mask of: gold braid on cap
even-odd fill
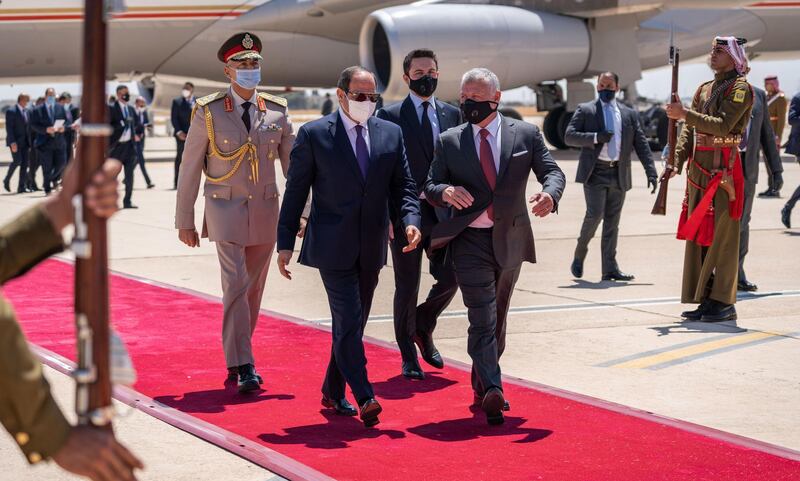
[[[213,183],[223,182],[236,174],[245,158],[249,154],[250,165],[253,183],[257,185],[259,177],[257,149],[255,144],[250,140],[235,150],[230,152],[223,152],[219,150],[215,141],[215,136],[212,116],[210,110],[207,106],[203,106],[211,154],[225,161],[236,161],[230,171],[219,177],[211,177],[208,173],[206,165],[203,170],[208,180]]]

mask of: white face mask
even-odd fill
[[[183,89],[182,92],[182,96],[187,99],[191,97],[192,91],[188,89]]]
[[[360,102],[355,101],[348,98],[348,112],[350,117],[359,124],[363,124],[374,114],[376,107],[376,103],[368,100]]]

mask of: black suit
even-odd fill
[[[413,335],[432,336],[438,317],[450,303],[458,288],[451,262],[445,260],[444,256],[433,256],[430,261],[430,271],[436,280],[423,303],[417,306],[421,274],[422,248],[403,254],[402,249],[408,244],[401,225],[395,225],[394,240],[391,245],[395,282],[394,309],[394,322],[395,336],[404,362],[418,363],[416,349],[411,339]],[[434,147],[432,137],[428,146],[421,129],[420,116],[410,96],[403,101],[378,110],[377,117],[401,126],[410,170],[416,184],[418,193],[422,192],[432,160]],[[421,247],[428,247],[430,231],[440,218],[449,218],[449,209],[437,209],[421,200],[422,230],[424,236]],[[435,99],[435,112],[439,131],[443,132],[461,123],[459,109]],[[393,221],[396,216],[394,207],[390,205]]]
[[[65,129],[65,140],[67,147],[67,164],[74,156],[74,147],[77,136],[75,130],[70,125],[76,122],[80,117],[80,108],[70,105],[65,107],[65,115],[67,118],[67,123],[71,127]]]
[[[146,108],[140,112],[142,113],[137,113],[138,126],[135,134],[141,137],[139,141],[135,143],[137,160],[139,166],[145,179],[147,187],[152,185],[151,180],[146,168],[145,163],[144,152],[146,132],[146,128],[151,125],[149,113]]]
[[[468,351],[473,361],[473,388],[478,396],[491,387],[502,387],[499,360],[504,350],[506,319],[512,293],[523,262],[535,262],[535,249],[526,193],[527,183],[531,170],[557,205],[565,186],[565,176],[551,156],[537,127],[514,119],[502,117],[500,127],[500,147],[496,186],[493,193],[481,168],[472,125],[466,124],[443,133],[438,140],[435,155],[425,187],[425,195],[429,202],[443,206],[443,191],[450,185],[464,187],[475,198],[471,207],[453,211],[453,217],[436,225],[431,235],[432,249],[446,244],[455,267],[457,277],[469,318]],[[494,213],[493,228],[477,229],[468,227],[492,204]]]
[[[10,147],[15,143],[17,151],[12,153],[12,161],[4,181],[8,185],[15,170],[19,167],[19,178],[17,192],[20,193],[24,192],[27,185],[27,173],[31,143],[29,126],[31,113],[30,111],[22,112],[17,104],[6,111],[5,117],[6,125],[6,144]],[[26,121],[26,114],[28,118]]]
[[[606,127],[601,100],[580,104],[568,125],[565,135],[565,142],[569,145],[581,148],[576,181],[583,184],[586,203],[586,212],[575,252],[575,259],[582,263],[588,251],[588,245],[601,222],[603,222],[603,233],[601,241],[602,261],[602,273],[609,274],[619,270],[616,260],[616,251],[621,214],[626,192],[632,188],[631,161],[632,152],[635,150],[645,170],[648,179],[657,179],[657,174],[649,146],[640,124],[638,113],[617,101],[621,118],[621,140],[617,160],[613,167],[598,159],[605,144],[595,142],[595,133],[613,130]]]
[[[123,165],[125,174],[124,178],[125,194],[123,201],[123,206],[130,207],[134,181],[134,171],[137,164],[137,158],[135,144],[135,138],[136,132],[140,129],[139,120],[133,107],[129,105],[124,106],[125,110],[123,114],[123,105],[119,102],[115,102],[109,109],[110,124],[113,130],[112,134],[109,140],[109,156],[121,161]],[[130,135],[129,139],[124,141],[122,139],[127,131]]]
[[[174,167],[174,188],[177,188],[177,183],[179,172],[185,141],[177,137],[178,132],[188,133],[191,122],[191,118],[193,107],[195,100],[193,97],[189,99],[182,97],[178,97],[173,100],[171,108],[171,121],[177,145],[177,149]]]
[[[40,106],[35,109],[31,121],[31,128],[35,134],[34,141],[34,146],[37,150],[38,159],[43,171],[43,188],[46,194],[54,187],[67,161],[67,146],[64,132],[48,134],[47,128],[52,127],[56,120],[63,120],[65,130],[70,127],[68,123],[65,111],[62,105],[57,103],[49,110],[46,104]]]
[[[309,192],[313,191],[311,209],[299,259],[300,264],[318,268],[328,296],[333,322],[333,344],[331,357],[322,391],[330,399],[344,399],[346,380],[359,403],[374,396],[367,374],[362,338],[379,272],[386,262],[389,219],[388,208],[389,201],[399,207],[404,226],[420,226],[418,194],[408,169],[401,129],[395,125],[375,117],[368,119],[369,139],[369,170],[364,179],[340,115],[336,112],[300,127],[292,152],[285,193],[279,219],[277,245],[278,250],[293,250],[300,220]]]
[[[739,266],[739,282],[747,280],[743,267],[745,257],[749,249],[749,224],[758,180],[760,151],[764,151],[769,172],[773,174],[783,172],[782,162],[775,141],[775,136],[767,108],[766,93],[761,88],[753,87],[755,95],[749,123],[745,131],[746,135],[745,151],[741,153],[745,180],[744,187],[744,201],[742,217],[740,225]]]

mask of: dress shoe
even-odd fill
[[[147,189],[151,189],[155,187],[155,184],[151,184],[153,183],[147,185]]]
[[[789,229],[791,228],[791,209],[787,207],[789,206],[784,206],[781,211],[781,221],[786,228]]]
[[[499,425],[504,423],[503,409],[505,405],[505,401],[502,390],[494,386],[487,391],[482,401],[481,408],[486,413],[488,425]]]
[[[415,362],[403,361],[402,366],[402,375],[409,379],[424,380],[424,374],[420,366]]]
[[[138,209],[138,206],[131,204],[125,204],[123,207],[123,209]]]
[[[418,334],[413,337],[413,340],[420,349],[422,358],[430,365],[438,369],[442,369],[444,367],[444,363],[440,354],[435,346],[431,335],[423,334]]]
[[[328,408],[334,409],[337,415],[346,416],[354,416],[358,415],[358,411],[352,406],[346,398],[336,400],[323,397],[321,401],[322,405]]]
[[[7,177],[3,182],[4,190],[5,188],[6,192],[11,192],[9,180]]]
[[[635,279],[634,275],[624,273],[618,270],[616,270],[602,275],[602,281],[631,281]]]
[[[259,389],[260,388],[253,364],[245,364],[238,367],[239,376],[238,389],[240,393],[251,392]]]
[[[578,259],[574,259],[570,267],[571,274],[576,278],[582,278],[583,274],[583,261]]]
[[[681,313],[681,317],[687,320],[692,321],[699,321],[703,315],[708,309],[711,301],[706,299],[700,303],[696,309],[689,311],[685,311]]]
[[[779,190],[772,188],[768,188],[767,190],[763,192],[758,194],[758,197],[763,198],[779,198],[780,196]]]
[[[366,427],[372,427],[380,423],[378,416],[382,411],[382,408],[378,402],[373,398],[370,398],[360,404],[359,415],[360,418],[364,423]]]
[[[473,402],[473,406],[479,407],[482,405],[483,397],[476,394],[474,394]],[[510,411],[510,405],[508,400],[504,400],[503,411],[506,412]]]
[[[720,322],[733,320],[737,320],[737,313],[734,305],[726,304],[712,300],[707,310],[703,314],[700,320],[702,322]]]
[[[757,284],[752,283],[745,279],[740,279],[737,284],[737,290],[745,292],[754,292],[758,290]]]
[[[42,190],[35,184],[31,184],[33,185],[29,186],[29,190],[32,192],[37,192]]]

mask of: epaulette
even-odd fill
[[[288,106],[288,102],[285,98],[273,95],[266,93],[258,93],[259,97],[269,102],[271,102],[285,108]]]
[[[191,118],[194,118],[196,112],[199,107],[203,107],[217,100],[224,99],[227,95],[227,91],[220,91],[205,96],[201,98],[195,100],[195,104],[192,110]]]

